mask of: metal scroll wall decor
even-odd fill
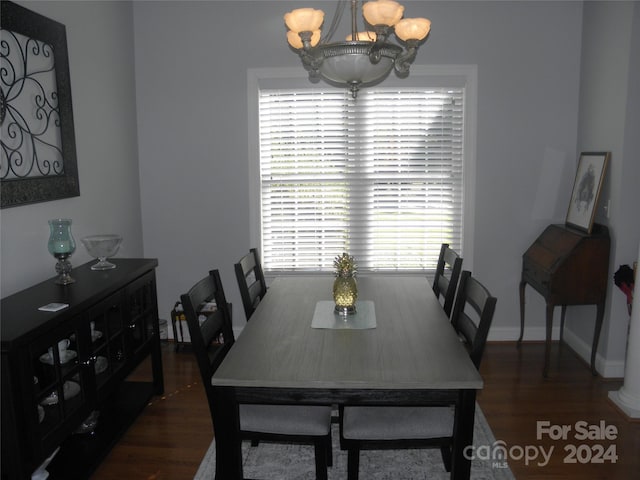
[[[66,31],[64,25],[8,1],[1,1],[0,43],[0,192],[2,208],[75,196],[79,196],[79,189],[66,38]]]

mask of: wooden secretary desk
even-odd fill
[[[595,359],[604,313],[609,265],[610,239],[607,227],[595,223],[590,234],[562,225],[549,225],[523,255],[523,264],[521,281],[519,286],[520,302],[521,329],[518,341],[518,347],[523,339],[525,308],[525,285],[529,284],[544,297],[546,304],[546,330],[544,376],[548,374],[554,308],[558,305],[562,306],[561,315],[560,343],[562,339],[566,309],[568,305],[596,305],[597,309],[591,356],[591,371],[596,376]]]

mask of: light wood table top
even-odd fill
[[[311,327],[317,302],[331,300],[333,277],[316,275],[277,278],[273,283],[212,379],[216,398],[213,403],[216,437],[225,440],[216,442],[216,479],[243,479],[239,415],[239,403],[251,403],[373,405],[455,405],[451,478],[455,480],[469,480],[471,460],[464,455],[465,448],[472,444],[476,390],[483,387],[482,379],[424,277],[375,276],[358,278],[358,299],[374,302],[376,327],[368,329],[323,329]]]
[[[358,278],[358,300],[373,300],[377,326],[373,329],[318,329],[311,326],[317,301],[331,300],[333,276],[282,277],[276,279],[211,381],[215,386],[332,389],[481,389],[484,383],[424,277],[374,276]]]

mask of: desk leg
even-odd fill
[[[560,330],[559,343],[562,344],[563,342],[563,333],[565,321],[565,317],[567,308],[567,305],[562,305],[561,308],[561,321]]]
[[[177,352],[179,351],[179,342],[177,333],[176,322],[177,320],[172,316],[171,320],[172,324],[173,337],[175,345],[174,347],[174,351]]]
[[[176,347],[176,351],[177,351],[178,345],[183,345],[184,343],[184,337],[182,321],[178,321],[179,334],[180,340]]]
[[[543,377],[547,378],[550,358],[552,335],[553,317],[554,305],[547,302],[546,311],[546,328],[545,351],[545,357],[543,371]]]
[[[234,390],[229,387],[214,387],[213,419],[216,443],[216,467],[215,480],[243,480],[241,445],[238,404],[236,400]]]
[[[460,401],[455,413],[454,432],[452,451],[452,461],[450,478],[453,480],[467,480],[470,478],[471,458],[470,454],[465,455],[466,447],[473,445],[473,437],[475,416],[476,394],[476,390],[462,390],[460,394]]]
[[[604,303],[598,303],[597,306],[597,311],[593,342],[591,356],[591,370],[593,375],[596,376],[599,374],[595,368],[595,361],[596,355],[604,314]]]
[[[520,309],[520,335],[517,342],[517,346],[519,347],[523,338],[524,325],[525,309],[525,289],[526,283],[523,279],[519,285]]]

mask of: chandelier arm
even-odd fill
[[[381,24],[373,26],[373,30],[376,35],[376,39],[374,44],[372,46],[369,55],[370,60],[372,64],[378,64],[381,59],[381,52],[383,48],[387,45],[387,39],[389,35],[391,28],[386,25]]]
[[[300,57],[304,67],[308,70],[313,71],[315,76],[318,72],[323,60],[322,56],[315,55],[312,53],[310,53],[303,49],[300,49]]]
[[[311,80],[319,77],[319,69],[323,61],[322,55],[318,55],[315,47],[312,47],[311,42],[312,32],[306,31],[299,33],[303,46],[298,52],[301,60],[305,69],[309,70],[309,76]]]
[[[375,65],[379,63],[381,59],[382,55],[381,54],[382,45],[377,43],[375,43],[375,44],[371,46],[371,49],[369,53],[369,58],[371,63]]]
[[[386,43],[392,29],[393,28],[383,24],[378,25],[374,25],[373,30],[376,35],[376,43]]]
[[[417,41],[410,40],[406,42],[407,46],[407,50],[397,57],[394,62],[394,68],[398,73],[405,74],[409,72],[410,66],[414,61],[417,55],[418,45]]]

